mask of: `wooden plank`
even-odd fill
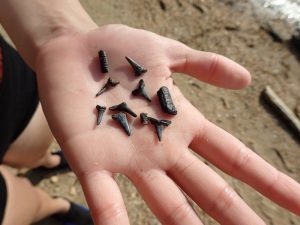
[[[289,125],[294,128],[295,132],[297,132],[297,136],[299,136],[300,138],[300,121],[292,111],[278,96],[272,89],[270,86],[266,86],[262,94],[266,101],[268,101],[268,102],[272,108],[273,109],[277,111],[280,115],[288,124]]]

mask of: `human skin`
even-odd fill
[[[13,0],[5,0],[0,3],[0,20],[27,62],[37,73],[39,91],[43,109],[51,129],[63,150],[73,170],[79,178],[96,225],[105,224],[109,225],[113,224],[128,225],[129,221],[120,191],[113,177],[115,173],[125,174],[135,185],[149,206],[163,224],[202,224],[188,203],[178,186],[190,196],[200,207],[221,224],[240,225],[266,224],[246,204],[222,178],[192,154],[191,149],[227,173],[247,183],[269,198],[300,216],[300,188],[299,184],[270,165],[230,134],[205,119],[201,113],[189,103],[174,84],[171,76],[172,72],[185,73],[205,82],[221,87],[232,89],[242,89],[250,83],[250,75],[247,70],[223,56],[194,50],[178,42],[144,30],[135,29],[122,25],[110,25],[99,27],[92,21],[77,1],[33,1],[29,2]],[[129,138],[115,121],[111,120],[110,113],[104,115],[102,124],[96,127],[96,104],[111,106],[124,101],[138,114],[144,112],[156,118],[172,120],[172,124],[163,130],[162,142],[158,142],[153,126],[141,126],[139,119],[129,119],[132,126],[132,134]],[[147,68],[148,72],[142,76],[153,100],[151,104],[140,98],[131,97],[131,93],[140,79],[135,77],[131,67],[125,60],[124,56],[129,56]],[[162,112],[155,92],[162,86],[168,86],[178,111],[177,116],[171,116]],[[98,62],[97,53],[101,48],[107,52],[110,68],[109,76],[102,74]],[[107,80],[108,76],[120,82],[118,86],[96,98],[95,95]],[[21,20],[27,15],[31,15],[29,20]]]

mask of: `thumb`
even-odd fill
[[[172,59],[170,67],[172,71],[177,72],[188,74],[200,80],[213,85],[220,87],[231,89],[241,89],[249,85],[251,81],[251,77],[249,72],[245,68],[231,60],[223,56],[214,53],[199,51],[195,50],[184,45],[180,45],[173,49],[172,54]]]

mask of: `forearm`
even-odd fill
[[[33,67],[34,67],[36,57],[41,47],[48,41],[60,35],[75,33],[81,31],[87,31],[95,28],[96,24],[92,20],[80,4],[78,0],[53,0],[49,1],[39,0],[32,0],[28,1],[18,0],[0,0],[0,22],[11,38],[24,59]]]

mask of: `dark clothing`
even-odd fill
[[[2,49],[3,61],[3,77],[0,86],[0,164],[2,161],[3,157],[10,145],[22,132],[28,124],[36,109],[39,101],[35,74],[26,64],[17,52],[5,42],[3,38],[0,35],[0,48]]]
[[[4,216],[6,204],[7,198],[7,190],[5,181],[1,173],[0,174],[0,224],[2,224]]]

